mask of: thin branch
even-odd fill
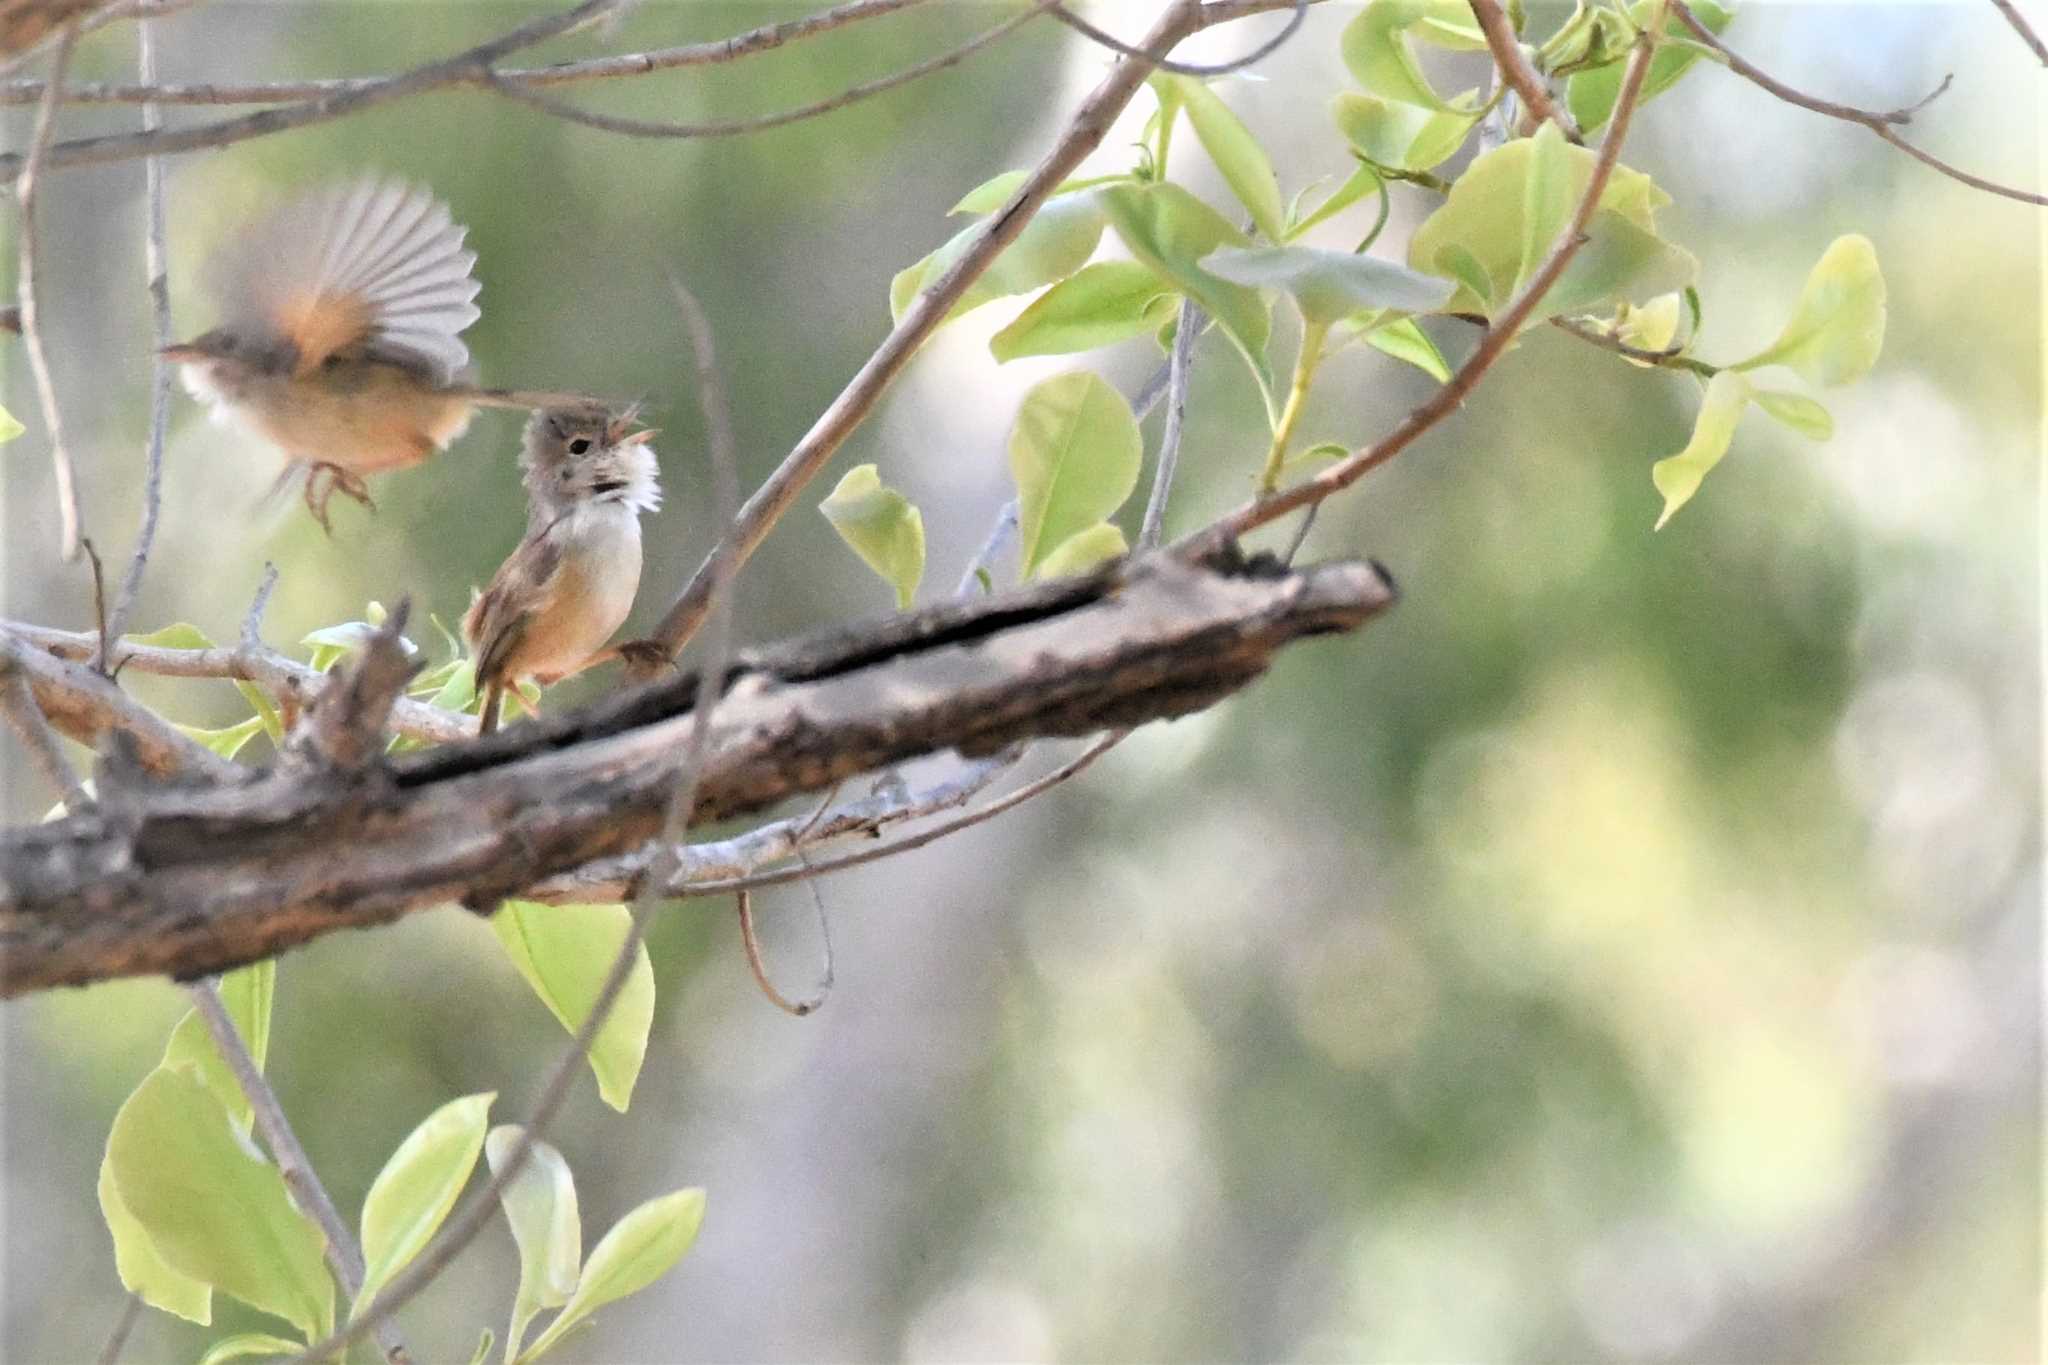
[[[970,597],[982,584],[982,575],[988,574],[992,584],[994,563],[1018,531],[1020,514],[1019,504],[1014,498],[1004,504],[980,549],[966,567],[956,587],[955,597]]]
[[[815,1012],[829,995],[830,979],[830,961],[829,932],[826,938],[826,976],[821,988],[810,997],[794,1001],[783,995],[770,978],[754,927],[750,892],[742,888],[736,893],[735,900],[744,953],[753,981],[762,995],[778,1009],[794,1017],[803,1018]],[[826,922],[819,901],[819,922],[822,928]],[[812,886],[815,895],[815,882]]]
[[[126,1296],[122,1311],[99,1356],[97,1365],[117,1365],[133,1327],[140,1318],[143,1302],[139,1295],[131,1293]]]
[[[1282,30],[1248,54],[1225,62],[1210,64],[1183,63],[1152,55],[1145,50],[1125,43],[1057,2],[1051,6],[1054,16],[1062,23],[1096,43],[1124,57],[1148,62],[1159,70],[1199,78],[1213,78],[1249,68],[1273,54],[1297,34],[1305,22],[1311,0],[1292,0],[1290,19]]]
[[[1182,436],[1192,355],[1196,339],[1205,322],[1201,309],[1189,298],[1182,303],[1177,322],[1174,344],[1168,364],[1168,405],[1153,485],[1146,506],[1137,545],[1142,552],[1158,545],[1162,532],[1164,515],[1176,471]]]
[[[1012,242],[1048,197],[1100,143],[1114,119],[1142,85],[1150,69],[1146,61],[1126,61],[1110,71],[1080,107],[1054,145],[1002,209],[989,217],[952,267],[913,302],[909,310],[781,464],[741,508],[735,528],[737,561],[743,564],[889,388],[921,346],[1000,251]],[[651,635],[652,639],[674,656],[701,625],[708,609],[711,565],[700,567]],[[1162,54],[1201,25],[1199,0],[1173,0],[1144,42],[1147,51]]]
[[[1356,451],[1304,482],[1246,503],[1203,530],[1175,542],[1183,552],[1224,539],[1234,539],[1306,505],[1320,502],[1395,456],[1456,409],[1506,350],[1586,241],[1586,229],[1620,156],[1656,45],[1653,37],[1664,25],[1661,9],[1636,43],[1603,141],[1586,187],[1565,230],[1523,290],[1483,333],[1472,354],[1448,382],[1377,443]]]
[[[385,1285],[343,1330],[309,1348],[301,1360],[314,1361],[338,1354],[425,1289],[468,1246],[492,1218],[504,1189],[518,1176],[559,1109],[633,969],[650,920],[662,897],[658,887],[673,873],[710,750],[711,727],[730,657],[731,580],[740,565],[730,549],[739,498],[735,445],[709,323],[695,298],[672,273],[669,281],[691,337],[714,474],[714,487],[723,533],[713,555],[713,599],[705,662],[697,680],[695,702],[675,779],[668,794],[650,876],[635,893],[626,937],[571,1045],[549,1075],[529,1117],[502,1163],[478,1192],[412,1264]]]
[[[317,124],[453,83],[482,83],[496,62],[513,52],[568,33],[615,9],[624,0],[584,0],[569,10],[531,21],[497,38],[411,72],[302,103],[267,109],[239,118],[188,127],[79,139],[50,147],[47,164],[50,168],[91,164],[225,146],[252,138]],[[0,184],[17,180],[24,168],[22,156],[0,154]]]
[[[62,425],[61,412],[41,331],[36,269],[38,256],[37,194],[40,176],[49,155],[55,112],[79,32],[75,21],[67,25],[57,43],[50,76],[34,122],[30,144],[21,165],[16,187],[19,217],[18,270],[19,322],[49,441],[61,521],[60,545],[62,557],[69,562],[77,557],[82,535],[82,522],[74,472]]]
[[[1719,372],[1719,367],[1682,354],[1684,342],[1675,342],[1670,347],[1654,350],[1637,347],[1577,319],[1562,316],[1551,319],[1552,325],[1586,343],[1633,361],[1659,368],[1680,369],[1708,378]]]
[[[1713,49],[1732,72],[1745,78],[1785,102],[1816,113],[1864,127],[1889,144],[1949,178],[1985,192],[2034,205],[2048,206],[2048,196],[1994,182],[1964,171],[1910,143],[1893,130],[1908,123],[1922,104],[1883,114],[1813,97],[1784,84],[1728,48],[1693,12],[1683,0],[1670,0],[1670,9],[1698,41]]]
[[[251,1109],[257,1129],[274,1158],[279,1173],[299,1207],[311,1216],[326,1238],[325,1256],[347,1298],[352,1301],[362,1290],[365,1260],[352,1232],[327,1193],[283,1111],[282,1106],[225,1006],[216,977],[208,977],[187,987],[196,1008]],[[403,1365],[411,1359],[395,1330],[387,1322],[379,1332],[379,1343],[391,1365]]]
[[[1583,143],[1583,134],[1570,115],[1553,97],[1542,76],[1530,62],[1498,0],[1467,0],[1485,38],[1491,54],[1502,78],[1521,100],[1528,115],[1535,119],[1553,121],[1572,143]]]
[[[724,39],[642,52],[562,62],[541,67],[499,70],[496,76],[523,85],[541,87],[648,75],[664,71],[728,63],[925,2],[929,0],[856,0],[816,14],[763,26]],[[312,102],[373,91],[395,79],[386,75],[261,83],[129,84],[76,84],[65,89],[64,100],[74,103],[159,103],[204,106]],[[42,83],[24,80],[0,84],[0,104],[32,103],[41,97]],[[451,73],[442,86],[482,86],[491,78],[487,71],[465,70]]]
[[[161,507],[161,478],[171,393],[171,366],[160,353],[173,342],[167,280],[167,240],[162,159],[151,156],[144,161],[145,211],[145,277],[151,308],[153,355],[150,419],[146,445],[142,518],[131,558],[102,641],[120,637],[135,603],[154,543]],[[140,0],[145,17],[136,26],[138,79],[147,86],[155,83],[157,73],[154,28],[147,15],[152,0]],[[142,125],[146,133],[162,126],[161,110],[154,102],[143,104]],[[95,663],[103,671],[110,665],[102,655]]]
[[[32,634],[17,634],[10,624],[0,622],[0,644],[11,642],[32,646],[13,651],[14,664],[25,674],[39,709],[54,729],[95,750],[119,733],[133,746],[134,756],[146,770],[160,777],[194,776],[216,782],[236,779],[248,773],[192,740],[94,670],[37,648]],[[90,658],[96,646],[94,636],[74,635],[79,659]]]
[[[838,94],[810,104],[770,114],[732,120],[691,124],[631,118],[590,111],[501,77],[492,77],[489,86],[494,92],[568,122],[624,136],[663,139],[708,138],[741,135],[779,127],[828,114],[960,63],[1056,5],[1059,0],[1038,0],[1031,8],[998,24],[953,49],[886,76],[850,87]]]
[[[2030,49],[2041,64],[2048,67],[2048,47],[2011,0],[1990,0]]]
[[[62,802],[68,814],[91,809],[94,804],[65,755],[43,712],[39,709],[19,657],[19,647],[5,637],[0,637],[0,714],[26,750],[34,767]]]

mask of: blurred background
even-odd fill
[[[1399,610],[1359,635],[1294,647],[1261,684],[1203,716],[1142,731],[1083,777],[992,824],[824,883],[839,984],[819,1015],[792,1020],[755,993],[727,904],[671,906],[653,930],[659,1011],[631,1113],[606,1110],[585,1077],[551,1136],[579,1175],[587,1245],[626,1208],[685,1183],[710,1191],[702,1240],[677,1270],[564,1346],[561,1360],[2027,1361],[2039,1357],[2041,853],[2037,516],[2042,218],[1934,175],[1855,128],[1790,109],[1706,66],[1640,117],[1626,158],[1673,193],[1666,228],[1704,260],[1705,358],[1747,355],[1776,333],[1814,259],[1841,232],[1873,238],[1890,288],[1890,337],[1876,373],[1827,399],[1838,434],[1817,447],[1752,414],[1697,500],[1657,535],[1649,463],[1685,444],[1697,392],[1545,329],[1510,354],[1458,416],[1325,510],[1304,556],[1377,555],[1406,589]],[[707,550],[706,473],[685,337],[660,281],[673,264],[716,324],[749,486],[771,469],[887,330],[889,277],[954,232],[946,207],[992,173],[1032,162],[1104,66],[1104,54],[1042,20],[959,67],[824,119],[738,140],[630,142],[465,90],[169,163],[172,300],[181,336],[211,324],[196,268],[237,219],[309,179],[373,167],[429,183],[471,229],[485,314],[468,336],[487,383],[587,387],[651,400],[670,502],[650,524],[643,626]],[[283,572],[266,631],[275,646],[404,594],[451,622],[517,538],[516,415],[488,413],[430,466],[377,481],[378,515],[339,504],[331,541],[302,514],[251,514],[276,464],[176,397],[161,537],[134,628],[186,620],[231,639],[267,559]],[[495,1089],[502,1120],[522,1114],[564,1039],[477,920],[453,908],[318,942],[282,960],[270,1072],[316,1166],[351,1213],[395,1142],[446,1098]],[[182,997],[154,980],[39,996],[5,1006],[4,1358],[29,1363],[94,1359],[123,1303],[93,1185],[111,1115],[159,1054]],[[870,459],[925,509],[931,598],[947,592],[1008,494],[1003,440],[1024,388],[1079,363],[1134,391],[1160,359],[1149,340],[1068,362],[992,363],[985,346],[1015,300],[943,331],[739,580],[741,636],[761,641],[889,605],[813,507],[843,470]],[[1884,110],[1957,76],[1911,134],[1982,175],[2038,184],[2038,71],[1989,4],[1748,5],[1728,41],[1801,89]],[[149,376],[138,162],[48,177],[44,306],[91,533],[115,566],[133,539]],[[485,39],[539,9],[495,3],[215,3],[160,23],[166,80],[253,79],[392,71]],[[947,0],[736,65],[562,91],[588,107],[674,119],[730,118],[813,100],[961,41],[1015,7]],[[2,451],[5,614],[78,629],[91,620],[89,579],[59,559],[45,448],[19,344],[3,344],[1,398],[32,430]],[[1348,5],[1329,3],[1279,56],[1222,88],[1273,152],[1287,192],[1349,167],[1327,112]],[[1223,342],[1201,348],[1170,535],[1241,501],[1265,443],[1254,393]],[[502,1327],[516,1272],[511,1239],[497,1226],[402,1321],[421,1361],[466,1358],[480,1326]],[[1303,438],[1369,440],[1429,391],[1424,376],[1357,349],[1325,372]],[[539,49],[535,61],[714,38],[804,11],[794,6],[650,0],[618,26]],[[796,993],[818,970],[807,894],[788,887],[759,906],[772,969]],[[149,1311],[125,1359],[190,1361],[216,1336],[269,1324],[221,1296],[210,1333]],[[182,721],[222,725],[245,714],[227,683],[123,680]],[[81,45],[80,78],[126,78],[133,32],[118,25]],[[1181,55],[1220,60],[1278,26],[1277,15],[1212,32]],[[5,748],[7,816],[36,819],[50,800]],[[61,135],[135,127],[133,109],[69,108]],[[1180,138],[1175,176],[1227,203],[1192,137]],[[1424,191],[1397,191],[1390,254],[1430,205]],[[1134,37],[1157,7],[1135,0],[1089,12]],[[1127,165],[1144,97],[1097,159]],[[1470,329],[1430,324],[1455,363]]]

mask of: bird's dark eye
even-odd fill
[[[580,437],[571,441],[568,446],[569,453],[579,455],[588,452],[591,446],[590,438]]]

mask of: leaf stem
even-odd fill
[[[1329,328],[1327,323],[1305,322],[1303,333],[1288,395],[1275,427],[1272,443],[1260,477],[1259,490],[1262,495],[1272,493],[1278,486],[1290,441],[1314,376],[1324,357],[1324,345]]]

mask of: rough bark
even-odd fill
[[[96,812],[0,836],[0,996],[141,973],[190,978],[256,960],[339,928],[367,926],[450,901],[485,907],[542,879],[639,847],[654,834],[675,769],[696,680],[681,675],[629,690],[585,710],[432,751],[348,768],[301,754],[236,784],[110,789]],[[1159,554],[1094,575],[857,625],[743,656],[728,673],[692,822],[737,817],[880,767],[945,749],[981,756],[1028,737],[1080,735],[1195,712],[1249,683],[1290,640],[1358,626],[1393,602],[1393,587],[1376,565],[1346,562],[1297,571],[1215,554],[1201,562]]]

